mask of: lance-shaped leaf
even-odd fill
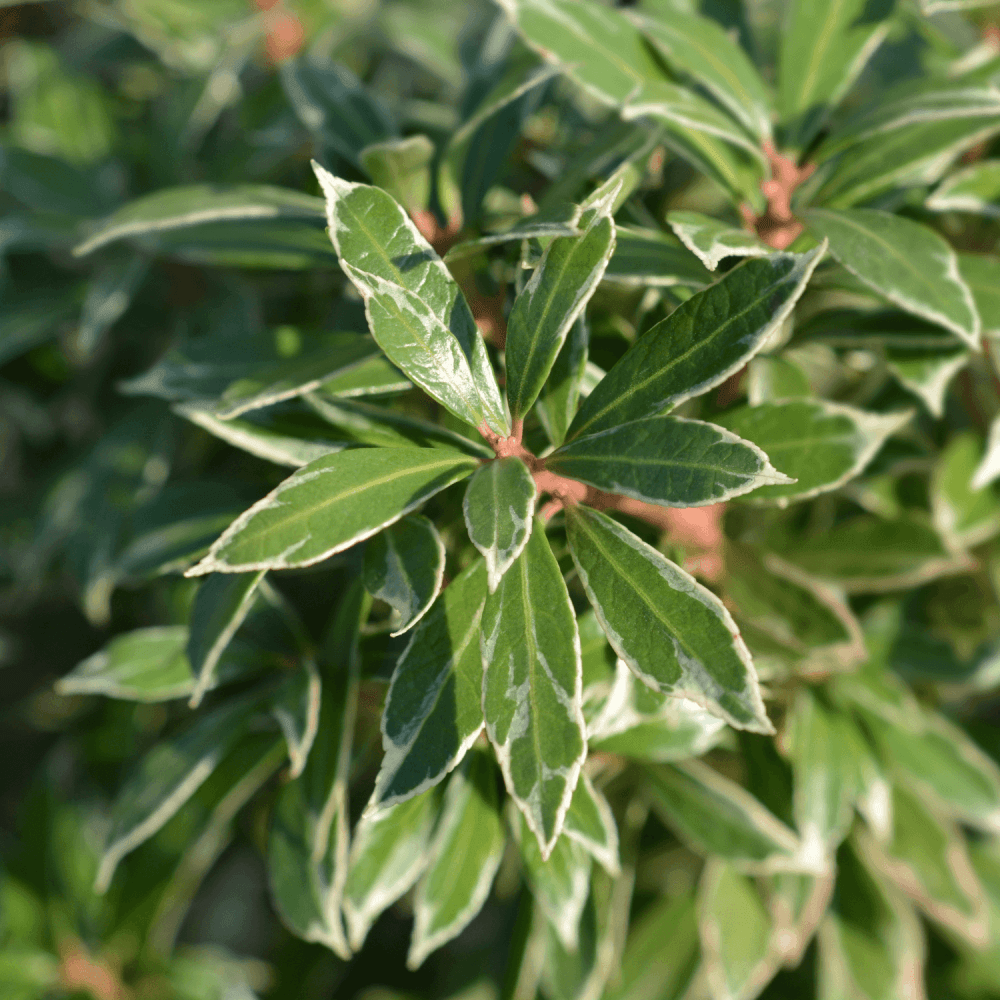
[[[117,797],[111,812],[111,823],[95,882],[95,891],[102,893],[108,889],[114,872],[122,858],[157,833],[197,790],[246,732],[251,717],[257,706],[253,696],[229,702],[201,718],[180,735],[156,745],[142,760]]]
[[[990,487],[974,489],[971,482],[984,454],[981,439],[973,432],[966,432],[955,436],[941,453],[931,479],[931,504],[935,526],[949,545],[959,550],[979,545],[1000,532],[1000,500]]]
[[[646,36],[672,69],[696,80],[751,132],[765,139],[771,132],[770,112],[771,100],[766,85],[743,49],[720,24],[710,18],[672,9],[662,16],[636,19]]]
[[[767,895],[767,905],[775,927],[775,945],[784,968],[794,968],[799,965],[830,903],[836,880],[835,873],[822,876],[816,876],[787,873],[779,873],[766,879]]]
[[[821,247],[805,255],[782,254],[743,263],[726,274],[719,282],[691,297],[666,318],[640,337],[584,401],[569,430],[568,440],[653,415],[720,384],[756,353],[784,320],[803,291],[825,248]]]
[[[616,877],[621,874],[618,831],[611,808],[603,794],[596,788],[585,773],[581,773],[564,824],[564,834],[582,845],[605,869],[611,876]]]
[[[994,418],[990,425],[985,452],[980,461],[969,484],[971,489],[976,490],[985,488],[1000,478],[1000,416]]]
[[[102,221],[86,240],[74,249],[74,255],[81,256],[114,241],[223,221],[243,221],[259,219],[322,219],[324,210],[321,199],[292,190],[268,186],[229,186],[193,185],[161,190],[130,202]]]
[[[532,529],[536,497],[535,482],[530,472],[521,460],[515,457],[507,457],[482,465],[469,481],[463,504],[464,517],[470,540],[484,557],[490,594],[495,592],[501,580],[525,547]]]
[[[573,324],[553,365],[552,370],[535,405],[535,411],[551,443],[558,446],[564,439],[569,426],[576,412],[587,365],[589,338],[589,330],[582,316]]]
[[[665,557],[605,514],[574,505],[566,510],[568,536],[573,559],[590,601],[613,648],[644,683],[659,691],[690,698],[735,726],[759,732],[771,732],[750,657],[733,620],[718,598]]]
[[[349,443],[341,439],[318,417],[307,413],[286,419],[272,412],[261,412],[249,415],[247,419],[221,420],[210,407],[195,403],[178,403],[172,410],[226,443],[265,460],[291,468],[299,468],[325,455],[343,450]]]
[[[290,778],[297,778],[304,770],[318,731],[321,706],[321,679],[315,664],[307,657],[297,672],[285,682],[271,705],[271,712],[278,723],[286,742],[290,764],[289,772]]]
[[[431,788],[421,794],[376,813],[366,813],[356,827],[350,853],[349,868],[344,889],[343,908],[350,946],[356,951],[360,948],[371,926],[379,915],[413,886],[427,865],[429,839],[440,811],[441,799],[438,788]]]
[[[384,755],[369,808],[402,801],[440,782],[461,760],[482,729],[482,659],[479,647],[480,623],[487,592],[485,565],[478,559],[444,589],[432,608],[415,629],[397,665],[388,690],[381,723]]]
[[[507,393],[512,419],[521,420],[535,402],[550,372],[571,327],[583,311],[601,279],[615,248],[615,226],[611,215],[617,190],[613,190],[597,204],[584,211],[579,222],[580,235],[557,238],[550,243],[522,292],[517,297],[508,320],[506,345]]]
[[[488,895],[503,856],[506,836],[499,810],[494,765],[485,752],[473,751],[467,756],[465,764],[453,774],[446,793],[442,815],[430,846],[428,868],[417,887],[414,904],[415,922],[407,963],[410,969],[417,969],[429,954],[459,934],[481,909]]]
[[[796,697],[791,724],[791,759],[793,775],[793,814],[802,842],[803,855],[815,859],[816,867],[822,867],[847,835],[852,821],[857,768],[851,742],[859,735],[847,726],[841,725],[840,716],[826,708],[809,689],[803,688]]]
[[[964,839],[957,828],[927,807],[918,797],[897,784],[893,788],[893,830],[891,840],[883,845],[871,837],[859,836],[859,842],[866,861],[890,879],[931,918],[955,932],[974,946],[984,946],[989,938],[987,905],[982,887],[969,861]]]
[[[972,347],[978,346],[981,324],[972,293],[959,272],[958,258],[948,243],[931,229],[909,219],[872,209],[832,210],[813,209],[805,214],[807,225],[818,236],[829,240],[830,252],[848,270],[873,290],[904,310],[948,329]]]
[[[365,587],[373,596],[388,603],[394,610],[394,636],[400,635],[416,625],[430,609],[442,586],[445,564],[444,544],[432,522],[420,515],[410,515],[376,535],[365,546],[363,576]]]
[[[288,928],[304,940],[323,943],[344,960],[351,958],[341,915],[341,901],[347,873],[350,825],[348,786],[359,685],[358,632],[370,609],[371,601],[357,580],[341,601],[322,651],[322,680],[319,722],[313,746],[301,775],[283,786],[277,802],[268,844],[268,868],[271,891],[279,915]]]
[[[324,381],[317,391],[322,395],[340,399],[387,395],[406,391],[412,387],[412,383],[401,374],[382,354],[378,353],[367,358],[355,365],[340,371]]]
[[[538,840],[526,823],[524,814],[518,810],[512,810],[510,819],[512,831],[519,846],[527,880],[536,903],[551,924],[563,946],[572,951],[577,947],[580,919],[588,894],[592,863],[590,854],[578,843],[566,836],[559,837],[547,858],[543,858]]]
[[[911,907],[889,883],[877,878],[861,864],[853,850],[843,849],[838,858],[838,893],[835,907],[823,918],[818,935],[818,997],[827,1000],[848,996],[863,1000],[923,1000],[925,995],[923,986],[925,947],[923,927]]]
[[[627,422],[605,430],[577,437],[546,458],[546,468],[563,476],[642,501],[670,507],[694,507],[720,502],[765,486],[784,488],[793,481],[773,467],[762,449],[715,424],[667,415],[660,415]]]
[[[100,694],[109,697],[142,702],[159,702],[189,696],[195,686],[195,678],[185,651],[188,639],[188,629],[183,626],[162,626],[139,629],[116,636],[103,649],[84,660],[56,683],[55,688],[60,695]],[[213,681],[218,683],[249,671],[265,661],[248,648],[231,646],[214,673]]]
[[[993,338],[1000,337],[1000,258],[993,255],[965,253],[959,253],[959,269],[963,279],[970,289],[982,323],[982,335]]]
[[[823,400],[789,400],[736,409],[722,414],[718,419],[723,426],[758,446],[779,469],[794,480],[791,484],[764,485],[753,497],[753,501],[775,500],[784,505],[794,500],[803,500],[839,487],[860,473],[882,446],[888,437],[912,419],[912,412],[879,415]]]
[[[707,855],[718,855],[745,871],[764,874],[782,871],[809,872],[808,860],[801,857],[801,845],[796,835],[748,791],[698,760],[649,767],[647,771],[653,806],[666,824],[694,850]]]
[[[488,735],[495,748],[508,790],[538,840],[543,857],[548,857],[560,835],[586,753],[585,724],[582,712],[582,671],[576,618],[560,568],[548,544],[543,525],[537,523],[524,550],[486,603],[482,618],[483,710]]]
[[[674,211],[667,214],[667,220],[673,231],[685,246],[698,257],[709,271],[714,271],[722,260],[731,257],[758,257],[770,255],[773,251],[754,234],[727,224],[704,214],[688,211]]]
[[[344,270],[364,298],[372,334],[387,356],[413,382],[474,428],[484,424],[496,433],[507,436],[510,429],[488,355],[469,308],[455,280],[399,204],[383,190],[338,179],[317,165],[315,170],[326,198],[330,235]]]
[[[237,573],[312,565],[365,539],[419,506],[423,501],[470,474],[478,466],[476,459],[443,449],[391,448],[368,449],[364,448],[327,455],[302,468],[235,520],[212,546],[208,555],[187,573],[191,576],[214,572]]]
[[[640,682],[623,661],[618,660],[613,685],[601,709],[588,724],[588,743],[592,748],[634,759],[656,762],[666,762],[700,756],[720,742],[726,730],[724,721],[687,699],[669,696],[653,690]]]
[[[681,286],[701,288],[710,283],[711,275],[687,250],[668,234],[655,230],[616,226],[616,249],[604,274],[604,282],[629,288],[666,287]]]
[[[961,170],[955,172],[945,179],[928,198],[925,204],[929,210],[943,212],[966,212],[991,218],[1000,218],[1000,161],[988,160],[972,164]]]
[[[754,1000],[771,980],[779,968],[780,958],[772,919],[753,881],[720,859],[712,859],[703,873],[699,890],[699,932],[706,975],[713,997],[717,1000]]]
[[[377,187],[385,190],[412,215],[428,208],[431,190],[431,167],[435,154],[435,144],[425,135],[413,135],[402,139],[393,139],[371,144],[360,151],[360,162]]]
[[[216,574],[201,583],[192,606],[186,651],[196,681],[191,697],[191,708],[197,707],[207,690],[214,684],[216,668],[227,647],[254,604],[264,571],[242,574]]]
[[[949,384],[956,374],[964,368],[969,359],[969,351],[957,346],[950,349],[912,349],[888,347],[886,351],[886,367],[902,386],[919,397],[933,416],[939,419],[944,415],[945,399]]]
[[[788,20],[781,35],[778,75],[779,106],[788,144],[797,149],[804,148],[820,129],[829,113],[844,97],[888,32],[890,26],[887,19],[892,10],[892,1],[871,3],[866,0],[793,0],[788,10]]]

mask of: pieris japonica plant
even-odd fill
[[[386,920],[407,920],[406,968],[439,968],[487,933],[503,1000],[751,1000],[758,996],[866,1000],[994,996],[1000,977],[1000,745],[993,731],[1000,625],[1000,391],[992,344],[1000,335],[1000,48],[997,28],[961,0],[797,0],[700,5],[690,0],[504,0],[424,24],[420,5],[388,4],[368,27],[302,5],[303,54],[268,48],[279,67],[250,66],[246,39],[277,28],[270,13],[213,68],[163,24],[122,4],[116,25],[205,86],[179,134],[181,152],[124,182],[82,140],[115,112],[42,46],[11,51],[12,120],[3,136],[9,318],[0,318],[2,412],[29,444],[34,371],[60,370],[95,414],[89,454],[62,456],[29,516],[19,509],[4,529],[8,583],[26,608],[63,569],[91,626],[109,631],[54,687],[69,706],[134,702],[148,732],[95,823],[100,846],[84,864],[104,915],[87,932],[97,940],[130,914],[146,952],[169,964],[187,909],[241,821],[247,827],[280,923],[370,985],[384,981],[368,946]],[[94,110],[80,135],[44,117],[47,92]],[[100,739],[140,726],[107,714]],[[34,994],[49,997],[56,973],[42,963]]]

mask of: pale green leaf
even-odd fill
[[[944,180],[924,203],[929,210],[941,212],[965,212],[992,218],[1000,218],[1000,161],[987,160],[974,163],[953,173]]]
[[[811,384],[805,370],[788,357],[776,355],[759,355],[750,361],[747,374],[747,395],[749,405],[753,407],[761,404],[801,397],[808,397],[813,395]]]
[[[609,875],[616,877],[621,874],[621,865],[619,857],[619,842],[617,826],[609,804],[604,796],[594,785],[586,773],[581,773],[569,809],[565,815],[564,834],[579,843],[602,865]]]
[[[383,190],[339,179],[317,165],[315,170],[327,200],[329,232],[343,269],[365,299],[371,332],[388,357],[405,375],[462,419],[477,427],[484,424],[497,434],[508,435],[510,428],[484,342],[456,281],[399,204]]]
[[[239,574],[213,575],[199,585],[191,610],[189,633],[186,650],[188,659],[195,678],[195,684],[191,696],[191,708],[197,707],[208,689],[214,685],[217,666],[228,645],[252,608],[257,596],[257,589],[263,578],[264,570],[253,573]]]
[[[407,963],[410,969],[417,969],[427,956],[460,933],[481,909],[488,895],[503,856],[506,837],[499,811],[494,765],[485,752],[472,751],[463,766],[454,772],[447,789],[442,815],[430,845],[428,868],[417,887],[414,904],[415,922]]]
[[[364,449],[349,450],[321,458],[302,468],[233,522],[213,545],[205,559],[189,571],[191,576],[214,572],[234,573],[312,565],[365,539],[419,506],[424,500],[471,473],[477,466],[476,459],[442,449],[394,448]]]
[[[985,452],[968,486],[973,490],[981,490],[995,482],[1000,476],[1000,416],[994,418],[990,426]]]
[[[489,592],[495,592],[503,577],[524,549],[532,529],[536,498],[535,482],[530,472],[521,460],[515,457],[499,459],[481,466],[470,479],[463,502],[463,511],[469,538],[483,556],[486,564]]]
[[[74,255],[81,256],[116,240],[137,237],[223,221],[238,222],[269,219],[308,220],[322,219],[324,212],[322,200],[290,189],[260,185],[227,186],[193,185],[160,190],[130,202],[102,221],[83,243],[74,248]]]
[[[833,211],[813,209],[805,214],[806,223],[817,235],[830,241],[830,253],[848,270],[876,292],[904,310],[948,329],[972,347],[978,346],[981,324],[972,293],[960,274],[957,256],[948,243],[934,231],[909,219],[872,209],[860,209]]]
[[[444,589],[428,614],[419,623],[397,665],[390,684],[381,721],[384,755],[369,808],[397,803],[438,783],[459,763],[482,729],[482,659],[479,647],[480,624],[487,593],[485,565],[478,559]]]
[[[754,257],[767,256],[774,251],[762,242],[755,234],[732,226],[704,214],[690,211],[672,211],[667,214],[667,222],[680,240],[704,265],[710,271],[714,271],[722,260],[731,257]]]
[[[376,354],[324,381],[318,390],[320,394],[338,399],[347,399],[370,396],[382,396],[406,391],[412,387],[412,383],[401,374],[382,354]]]
[[[993,338],[1000,337],[1000,259],[993,255],[964,253],[959,253],[959,268],[962,278],[971,290],[974,302],[982,322],[982,331],[984,335]]]
[[[909,349],[886,347],[886,367],[902,386],[919,397],[933,416],[940,419],[944,416],[945,399],[949,384],[957,373],[965,367],[969,359],[969,351],[958,347],[947,350]]]
[[[487,601],[482,615],[483,711],[488,735],[495,748],[509,792],[539,843],[542,856],[547,858],[558,840],[586,754],[585,724],[582,712],[582,674],[576,617],[561,572],[545,536],[544,525],[536,524],[524,550]]]
[[[440,811],[441,797],[438,789],[432,788],[407,800],[374,813],[366,813],[356,827],[350,853],[348,872],[344,888],[343,909],[350,945],[355,951],[360,948],[371,926],[379,915],[412,887],[428,864],[428,847],[431,833]]]
[[[717,418],[722,426],[757,446],[784,473],[794,481],[788,485],[763,485],[751,498],[751,502],[777,501],[782,507],[793,501],[800,501],[840,487],[858,475],[872,459],[888,438],[911,419],[912,412],[881,414],[871,413],[824,400],[788,400],[728,411]]]
[[[567,529],[572,555],[585,589],[612,647],[644,683],[659,691],[692,699],[730,724],[760,732],[771,732],[750,656],[728,611],[712,593],[650,546],[604,514],[575,505],[567,509]]]
[[[699,889],[699,933],[706,976],[713,996],[719,1000],[754,1000],[771,980],[779,968],[780,956],[775,937],[773,922],[753,880],[720,859],[712,859],[703,872]]]
[[[805,255],[777,254],[765,259],[747,261],[727,273],[718,283],[696,294],[641,337],[586,398],[569,429],[568,439],[653,415],[716,386],[742,367],[781,325],[805,287],[825,248],[821,247]]]
[[[587,483],[603,490],[663,506],[692,507],[720,502],[766,486],[785,488],[790,479],[774,468],[761,448],[714,424],[668,415],[660,415],[626,422],[612,428],[576,437],[546,458],[546,468],[560,475]]]
[[[804,875],[789,873],[779,873],[766,879],[767,904],[775,929],[774,943],[783,966],[787,968],[795,968],[799,965],[827,910],[832,896],[836,880],[835,873],[822,876]]]
[[[402,139],[391,139],[369,145],[360,151],[359,158],[362,166],[377,187],[385,190],[411,214],[428,210],[432,185],[431,167],[435,154],[435,145],[426,135],[413,135]]]
[[[508,320],[506,345],[507,393],[512,419],[520,421],[536,401],[573,324],[582,313],[601,279],[615,248],[615,226],[611,215],[616,189],[597,204],[584,210],[579,223],[580,235],[556,238],[547,248],[523,290],[516,299]]]
[[[801,855],[801,845],[794,833],[746,790],[698,760],[649,767],[647,773],[654,808],[668,826],[694,850],[709,855],[716,855],[749,872],[763,874],[784,871],[806,873],[817,873]]]
[[[701,288],[710,283],[712,277],[687,250],[669,235],[657,230],[618,226],[616,230],[616,248],[604,274],[604,282],[628,288],[648,288],[681,286]]]
[[[445,564],[445,551],[443,542],[432,522],[420,515],[410,515],[376,535],[367,543],[364,557],[363,578],[366,589],[375,597],[389,604],[394,611],[392,636],[400,635],[415,626],[430,609],[442,586]]]
[[[983,446],[978,434],[968,431],[954,436],[940,454],[931,478],[930,490],[932,511],[935,525],[949,546],[962,550],[981,544],[1000,532],[1000,500],[990,486],[974,489],[972,480],[983,459]]]

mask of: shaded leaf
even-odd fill
[[[431,166],[435,153],[435,145],[426,135],[413,135],[402,139],[392,139],[374,143],[363,148],[359,155],[360,162],[377,187],[385,190],[411,214],[428,209],[431,191]]]
[[[991,218],[1000,218],[1000,161],[987,160],[971,164],[963,169],[951,173],[926,200],[925,206],[933,211],[946,212],[967,212]]]
[[[667,222],[685,247],[698,257],[709,271],[714,271],[722,260],[731,257],[754,257],[767,256],[774,251],[762,242],[755,234],[736,228],[702,213],[687,211],[672,211],[667,214]]]
[[[603,794],[595,787],[585,772],[581,774],[565,819],[564,834],[582,845],[605,869],[613,877],[621,875],[621,866],[619,858],[619,842],[617,826],[609,804]]]
[[[321,680],[315,664],[307,657],[298,671],[286,681],[272,703],[271,712],[278,724],[285,739],[290,763],[289,776],[296,779],[303,772],[318,731],[321,706]]]
[[[710,283],[711,276],[691,255],[686,248],[666,234],[656,230],[620,226],[616,227],[616,248],[604,274],[604,281],[627,287],[670,287],[678,285],[700,288]]]
[[[931,479],[931,504],[935,525],[950,547],[960,550],[979,545],[1000,532],[1000,500],[989,486],[973,489],[972,480],[982,462],[983,450],[980,438],[973,431],[955,435],[940,454]]]
[[[577,409],[587,364],[589,337],[588,327],[581,316],[572,326],[554,363],[550,374],[535,405],[535,411],[551,443],[557,446],[562,443]]]

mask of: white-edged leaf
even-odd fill
[[[979,343],[981,323],[971,291],[959,272],[958,258],[951,246],[934,231],[912,220],[875,209],[827,210],[812,209],[805,214],[806,224],[821,238],[829,239],[830,254],[860,280],[903,310],[945,327],[975,349]]]
[[[765,711],[750,655],[732,618],[717,597],[664,556],[606,515],[578,505],[566,510],[568,536],[572,556],[589,599],[613,648],[645,684],[661,692],[690,698],[734,726],[768,734],[773,731]]]
[[[702,288],[711,283],[711,275],[680,242],[668,234],[657,230],[622,225],[616,227],[616,244],[615,251],[604,274],[604,283],[627,288],[662,288],[680,286],[687,288]]]
[[[432,522],[420,515],[410,515],[383,530],[368,542],[365,549],[363,575],[366,589],[375,597],[390,605],[394,612],[392,636],[397,636],[414,627],[430,609],[442,586],[445,566],[445,551],[443,542]]]
[[[962,551],[983,543],[1000,532],[1000,500],[990,486],[976,488],[971,484],[983,458],[983,446],[981,438],[973,431],[956,434],[940,453],[931,477],[930,492],[934,524],[947,544],[956,551]]]
[[[521,460],[514,456],[483,464],[471,477],[463,501],[464,518],[470,539],[485,559],[489,592],[494,592],[527,543],[532,529],[536,498],[536,486],[531,473]]]
[[[481,909],[488,895],[503,856],[506,833],[499,809],[494,766],[486,752],[475,750],[467,755],[464,765],[453,773],[446,792],[442,814],[429,848],[428,868],[417,887],[414,902],[415,922],[407,962],[408,969],[417,969],[427,956],[460,933]]]
[[[479,559],[446,586],[427,615],[419,622],[398,662],[389,687],[381,720],[382,744],[385,752],[369,808],[376,808],[404,800],[438,783],[459,763],[482,730],[482,659],[479,647],[481,617],[487,594],[486,569]]]
[[[950,350],[910,350],[886,347],[886,367],[902,386],[920,398],[932,415],[938,419],[943,418],[946,394],[950,383],[956,374],[964,368],[969,359],[969,351],[957,346]]]
[[[440,448],[361,448],[328,455],[305,466],[237,518],[213,544],[207,556],[187,573],[192,576],[215,572],[235,573],[306,566],[323,560],[367,538],[403,517],[431,496],[470,474],[478,466],[476,459]]]
[[[581,773],[564,824],[564,834],[584,847],[613,878],[621,874],[618,831],[614,817],[606,798],[594,785],[586,773]]]
[[[281,689],[271,704],[271,711],[281,730],[286,742],[290,764],[289,775],[293,780],[302,774],[318,732],[321,704],[321,678],[314,662],[305,657],[299,670],[283,684]]]
[[[560,568],[551,551],[542,523],[536,524],[525,548],[494,592],[487,599],[482,618],[483,693],[482,702],[487,734],[495,749],[508,790],[539,843],[542,857],[548,857],[560,835],[586,753],[585,723],[582,712],[582,666],[576,617]]]
[[[1000,416],[994,418],[990,425],[985,452],[978,466],[969,485],[972,490],[980,490],[990,485],[1000,478]]]
[[[970,289],[982,323],[982,333],[991,338],[1000,337],[1000,258],[994,255],[966,253],[959,253],[959,270],[963,279]]]
[[[974,163],[949,175],[926,200],[925,205],[929,210],[941,212],[966,212],[990,218],[1000,218],[1000,160],[988,160]]]
[[[685,246],[698,257],[709,271],[714,271],[722,260],[731,257],[753,257],[766,256],[774,252],[754,234],[732,226],[704,214],[690,211],[672,211],[667,214],[667,221],[673,231]]]

